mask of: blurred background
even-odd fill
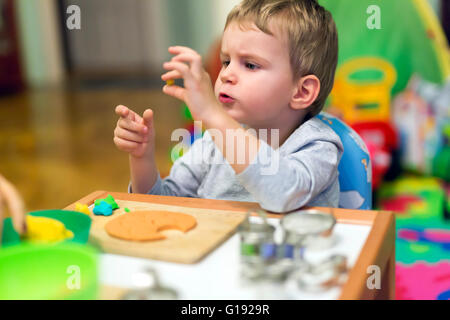
[[[238,0],[0,0],[0,172],[20,189],[29,210],[61,208],[96,190],[126,191],[129,179],[128,156],[116,149],[113,143],[113,132],[117,119],[113,111],[116,105],[123,104],[141,114],[148,106],[154,110],[157,136],[157,163],[162,176],[168,175],[172,164],[171,153],[178,141],[171,141],[172,130],[183,127],[192,130],[192,117],[181,102],[162,94],[162,63],[170,58],[167,49],[170,45],[185,45],[197,50],[204,58],[205,66],[214,80],[219,70],[218,46],[227,14]],[[450,296],[450,228],[448,223],[450,203],[450,53],[448,47],[450,32],[450,0],[319,0],[333,15],[338,28],[340,42],[339,62],[333,91],[327,103],[327,111],[340,117],[362,136],[370,152],[372,163],[373,208],[397,211],[397,294],[399,298],[446,297]],[[418,272],[427,284],[419,288],[406,279],[417,279],[414,272]],[[433,285],[435,276],[445,276],[448,281]]]
[[[164,70],[161,64],[171,58],[166,49],[171,45],[187,45],[206,56],[212,44],[220,37],[227,14],[237,1],[122,0],[0,0],[0,172],[17,186],[24,196],[28,209],[61,208],[91,192],[100,189],[126,192],[129,176],[127,155],[118,151],[113,144],[113,132],[117,119],[113,111],[116,105],[123,104],[140,113],[150,106],[155,112],[155,123],[157,130],[157,161],[162,175],[167,175],[172,164],[170,154],[171,148],[177,143],[170,140],[172,130],[185,126],[187,121],[181,102],[162,94],[161,89],[164,83],[159,79]],[[70,11],[71,4],[79,7],[81,29],[68,29],[68,23],[76,23],[74,12]]]

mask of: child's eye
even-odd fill
[[[226,67],[227,66],[229,65],[230,61],[226,60],[224,60],[223,62],[222,60],[222,65]]]
[[[259,68],[260,67],[252,63],[245,63],[246,68],[251,69],[249,70],[254,70]]]

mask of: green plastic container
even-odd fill
[[[57,220],[63,223],[67,229],[73,232],[74,236],[72,239],[68,239],[62,242],[72,242],[86,244],[89,238],[89,234],[91,223],[91,218],[86,214],[74,211],[62,210],[44,210],[31,212],[29,214],[33,216],[52,218]],[[20,244],[21,240],[19,235],[13,227],[11,218],[4,219],[4,226],[2,238],[2,246],[6,247],[8,246]]]
[[[6,248],[0,249],[0,299],[79,299],[98,299],[98,258],[97,251],[90,246],[71,243],[61,243],[54,245],[41,245],[23,244]]]

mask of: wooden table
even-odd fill
[[[316,208],[323,211],[333,213],[338,223],[361,225],[367,225],[371,227],[369,235],[355,264],[349,273],[348,280],[342,289],[339,299],[395,299],[395,218],[394,213],[385,211],[370,211],[323,208]],[[231,201],[204,199],[176,197],[135,194],[101,191],[95,191],[63,209],[74,210],[76,202],[92,205],[95,199],[104,198],[110,193],[116,199],[182,206],[193,208],[204,208],[242,212],[246,212],[250,209],[261,209],[257,203],[249,202]],[[369,270],[369,266],[379,266],[381,273],[381,289],[368,289],[367,280],[372,274]],[[283,215],[269,212],[268,217],[273,218],[279,218]]]

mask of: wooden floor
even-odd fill
[[[153,108],[155,115],[157,163],[162,175],[168,174],[171,166],[170,150],[177,143],[170,140],[173,129],[185,127],[182,111],[181,102],[165,95],[158,89],[115,89],[71,90],[53,89],[49,90],[30,91],[0,98],[0,172],[16,186],[23,196],[28,210],[61,208],[95,190],[105,190],[126,192],[129,179],[128,155],[118,150],[113,143],[113,133],[117,120],[114,110],[116,105],[121,104],[128,106],[140,114],[148,107]]]

